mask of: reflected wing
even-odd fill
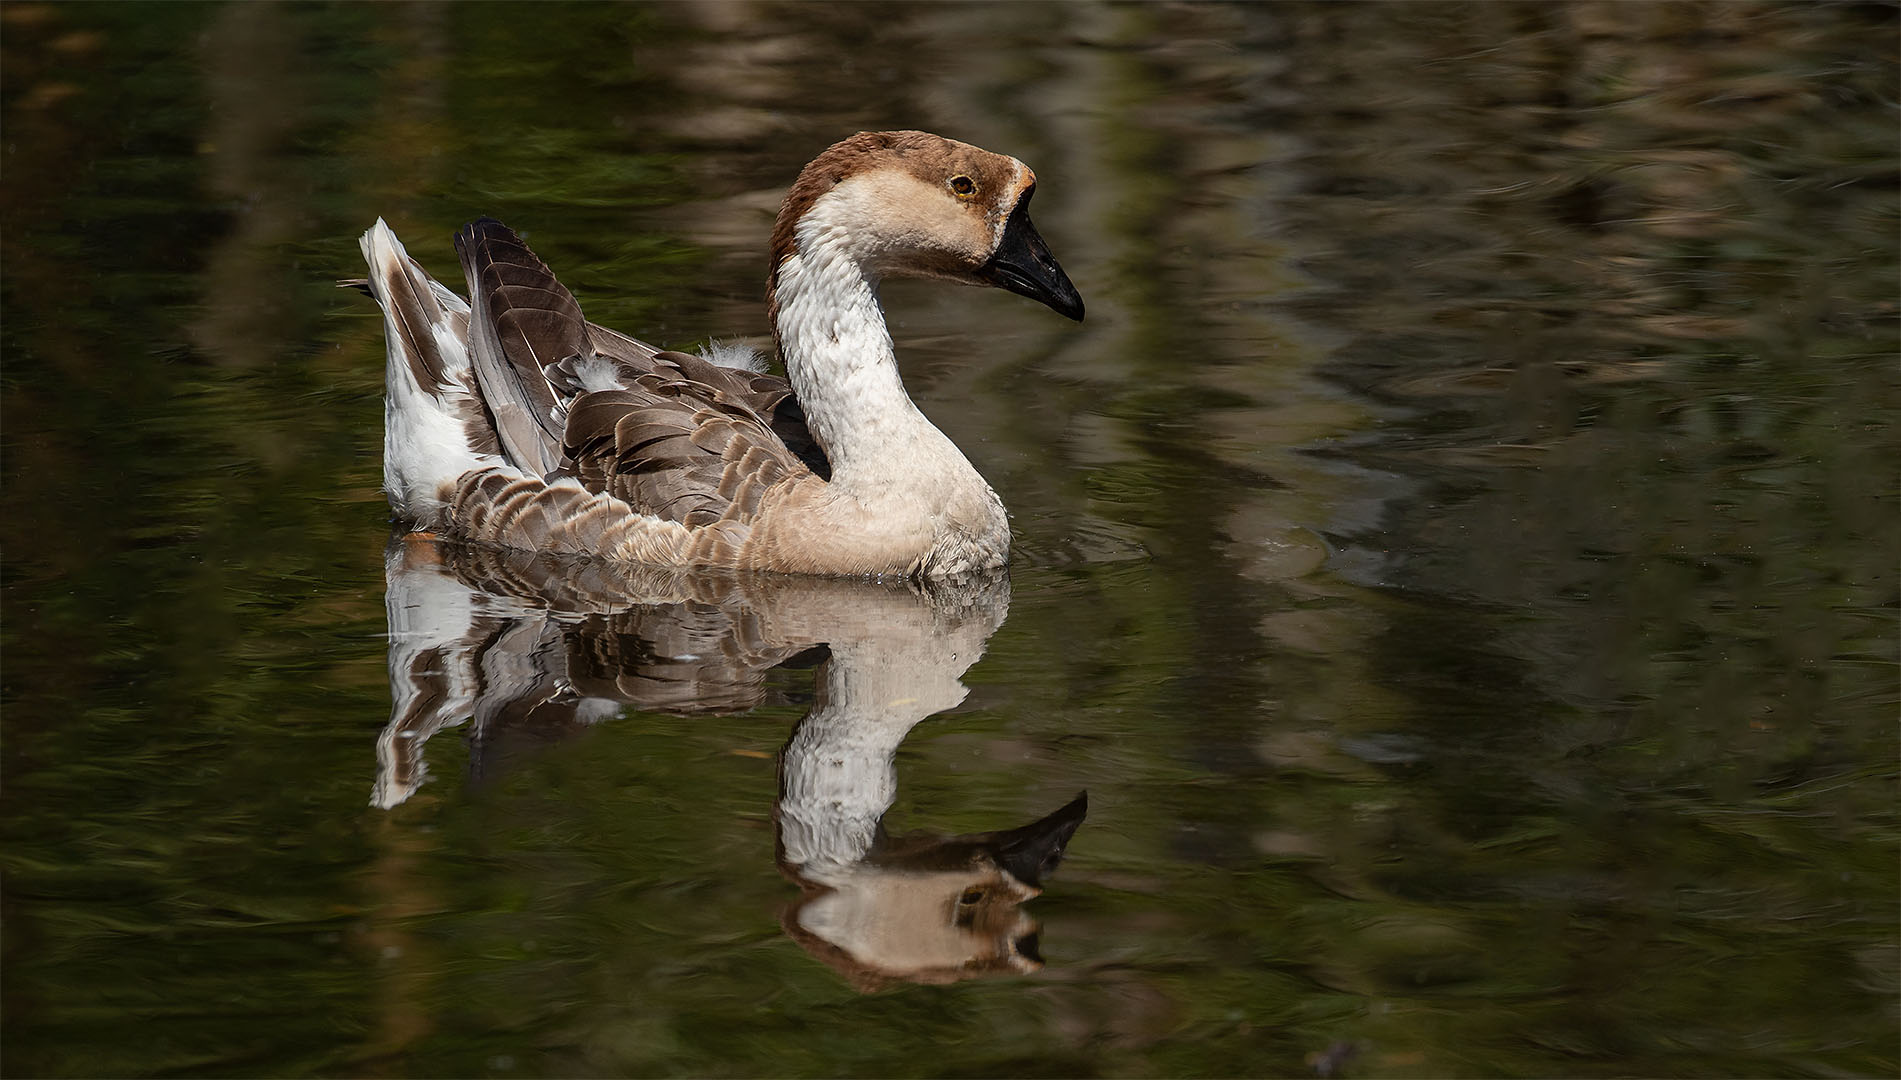
[[[567,677],[576,693],[633,704],[639,708],[679,715],[730,715],[749,711],[767,702],[766,673],[789,660],[810,653],[813,647],[783,642],[769,643],[758,637],[759,623],[749,612],[701,603],[688,603],[663,607],[644,607],[609,616],[593,616],[567,634]]]
[[[408,540],[415,552],[410,562],[432,561],[475,597],[507,597],[519,602],[523,619],[532,616],[559,624],[558,657],[545,659],[537,666],[575,695],[683,715],[721,714],[747,711],[765,700],[765,673],[818,644],[760,612],[758,590],[735,576],[695,574],[677,569],[551,558],[519,550]],[[510,639],[494,634],[483,646],[492,650]],[[507,692],[524,697],[527,685],[518,680]]]

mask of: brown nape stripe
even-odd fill
[[[783,344],[779,338],[779,301],[777,289],[779,271],[785,260],[796,252],[796,225],[820,198],[861,167],[872,154],[888,149],[898,137],[922,134],[917,132],[860,132],[833,145],[805,166],[783,199],[769,241],[769,277],[766,293],[768,322],[772,329],[776,351],[783,357]]]

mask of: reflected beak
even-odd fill
[[[1020,198],[1007,221],[1000,243],[986,264],[977,271],[977,277],[990,284],[1039,301],[1072,320],[1082,321],[1085,307],[1081,297],[1030,221],[1027,210],[1033,191],[1032,187]]]
[[[1053,871],[1061,860],[1069,840],[1087,815],[1087,794],[1083,792],[1070,802],[1037,822],[994,836],[997,862],[1019,881],[1034,888],[1040,888],[1043,880]]]

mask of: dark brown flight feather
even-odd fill
[[[593,357],[592,340],[577,301],[511,229],[486,217],[471,224],[456,235],[455,244],[466,275],[471,300],[470,339],[471,363],[508,458],[530,475],[546,476],[558,469],[565,409],[555,396],[546,369],[561,362]]]

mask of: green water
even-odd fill
[[[735,5],[731,6],[7,5],[0,9],[0,387],[4,409],[0,1067],[8,1075],[798,1075],[1893,1076],[1901,1065],[1897,1020],[1897,517],[1897,21],[1884,5]],[[907,385],[1011,507],[1017,558],[958,658],[903,669],[961,683],[968,696],[917,723],[896,748],[891,834],[969,834],[1020,827],[1088,790],[1089,810],[1042,895],[1023,904],[1045,967],[947,982],[855,979],[787,926],[805,891],[779,858],[780,769],[848,651],[807,653],[667,705],[444,727],[426,741],[424,782],[378,809],[379,739],[410,684],[391,675],[381,467],[382,323],[369,303],[331,283],[361,272],[355,237],[382,215],[428,268],[455,281],[449,234],[481,213],[518,227],[597,321],[672,346],[764,335],[764,243],[778,195],[812,153],[853,130],[918,126],[1019,156],[1038,171],[1037,224],[1090,305],[1082,327],[1003,292],[895,284],[886,294]],[[646,606],[617,624],[526,607],[494,624],[545,631],[570,665],[704,610]],[[894,647],[924,601],[904,599],[863,649]]]

